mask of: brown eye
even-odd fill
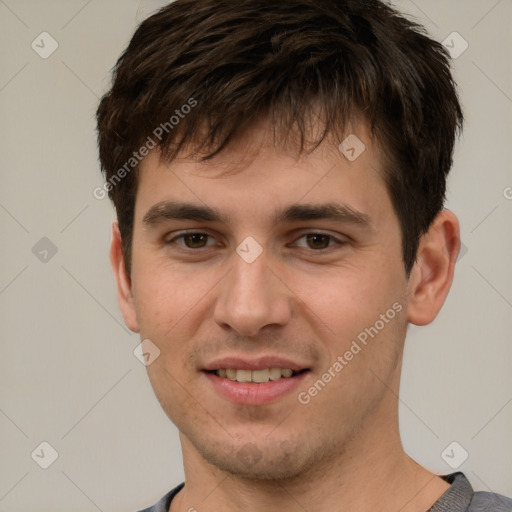
[[[182,235],[182,237],[186,246],[187,247],[193,249],[204,248],[207,244],[209,236],[207,234],[199,233],[191,233],[189,234]]]
[[[318,234],[310,234],[306,235],[306,239],[308,246],[312,249],[324,249],[329,247],[331,239],[330,235]]]

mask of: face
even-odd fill
[[[362,127],[354,131],[367,148],[355,161],[348,161],[335,144],[325,143],[314,152],[299,159],[269,143],[264,130],[254,131],[249,138],[207,162],[181,159],[168,164],[153,152],[142,164],[136,201],[131,282],[132,303],[123,310],[128,324],[157,346],[161,355],[147,367],[152,386],[165,412],[201,457],[218,468],[234,474],[265,479],[295,476],[345,450],[351,441],[372,424],[385,428],[385,419],[394,413],[385,405],[386,387],[395,385],[406,329],[407,280],[402,259],[400,228],[381,174],[379,151]]]

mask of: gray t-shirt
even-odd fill
[[[512,499],[503,496],[495,493],[479,491],[475,492],[463,473],[459,472],[440,477],[452,485],[437,501],[427,512],[512,512]],[[163,497],[156,505],[139,512],[168,512],[172,500],[185,485],[182,483]]]

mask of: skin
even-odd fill
[[[117,281],[119,303],[127,326],[159,347],[161,354],[147,369],[153,389],[167,415],[179,427],[187,485],[172,502],[171,512],[197,510],[254,512],[347,510],[405,512],[426,511],[450,486],[408,457],[401,445],[398,424],[398,396],[403,347],[408,323],[424,325],[434,320],[450,288],[460,244],[458,220],[450,211],[442,211],[421,240],[417,260],[408,279],[405,272],[401,250],[401,231],[380,171],[381,155],[363,124],[352,129],[367,147],[355,162],[348,161],[329,140],[312,153],[299,158],[272,143],[263,125],[206,163],[184,157],[167,164],[155,151],[142,163],[135,212],[131,276],[127,275],[117,223],[113,227],[111,260]],[[251,358],[263,355],[284,356],[310,369],[299,389],[267,405],[236,405],[217,393],[201,370],[215,358],[236,355]],[[298,402],[297,391],[307,391],[366,328],[374,325],[396,302],[403,308],[306,406]],[[276,212],[293,204],[319,204],[339,202],[368,217],[368,226],[324,218],[276,223]],[[152,225],[142,222],[149,209],[162,201],[184,201],[217,209],[227,217],[226,222],[167,219]],[[264,250],[254,263],[246,263],[234,250],[250,235]],[[211,237],[174,239],[185,230],[206,234]],[[329,235],[310,241],[305,234]]]

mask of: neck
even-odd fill
[[[202,458],[185,436],[181,435],[186,481],[185,487],[171,504],[171,512],[202,511],[217,512],[228,510],[235,512],[276,512],[284,510],[291,512],[312,512],[330,510],[368,512],[378,510],[385,512],[426,512],[448,488],[448,484],[413,461],[404,451],[399,437],[397,396],[389,391],[379,407],[365,423],[364,428],[351,438],[341,453],[336,454],[295,477],[276,481],[249,479],[226,473],[211,465]]]

